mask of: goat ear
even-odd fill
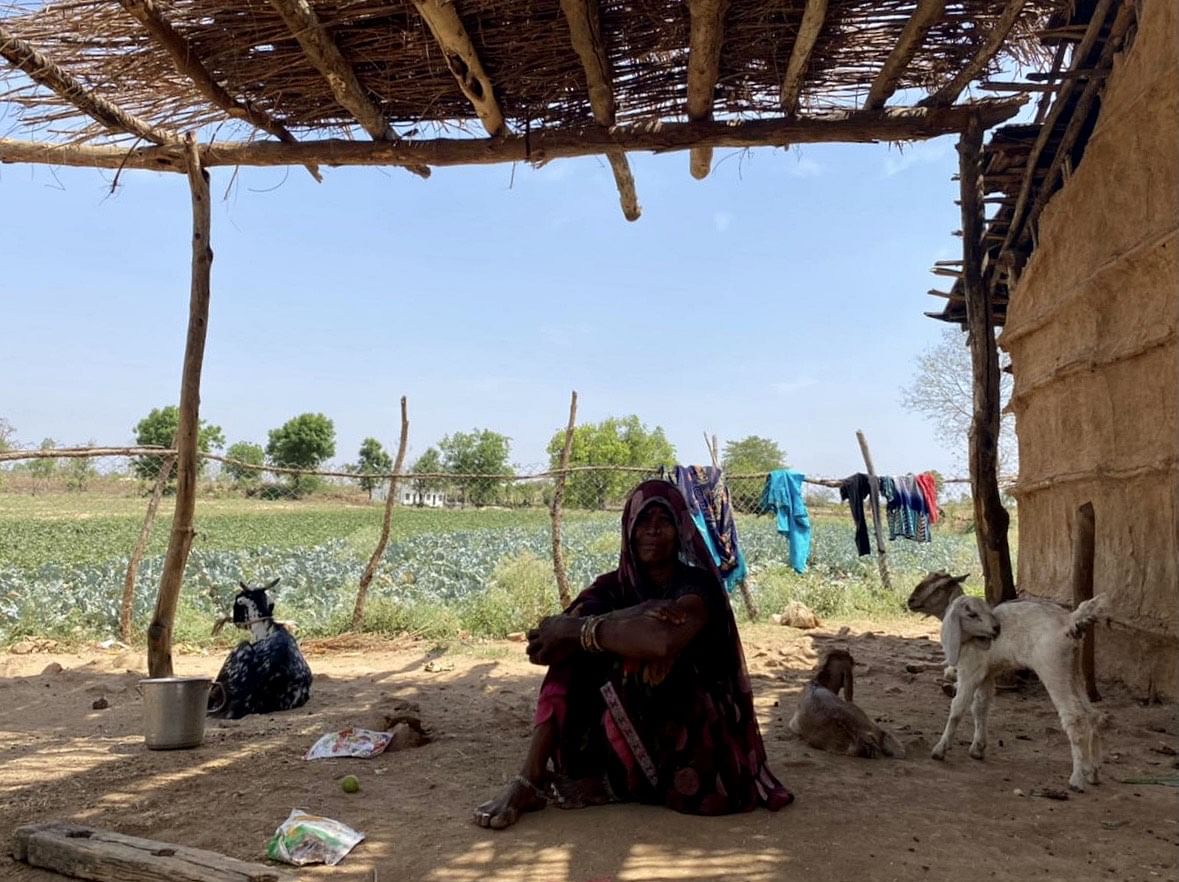
[[[279,583],[281,577],[276,577],[265,586],[263,590],[269,590]]]
[[[848,664],[844,669],[843,683],[844,697],[851,704],[854,700],[854,679],[852,665]]]
[[[968,573],[960,576],[952,577],[954,582],[961,584],[966,581],[965,580],[969,578],[970,574]]]
[[[961,627],[958,607],[954,606],[947,613],[942,623],[941,634],[941,641],[947,664],[951,666],[957,666],[959,660],[961,640]]]

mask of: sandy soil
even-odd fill
[[[527,664],[519,644],[483,644],[437,654],[424,642],[307,645],[316,680],[310,704],[294,713],[211,724],[202,748],[154,753],[142,745],[139,654],[102,651],[0,655],[0,832],[28,822],[63,818],[259,861],[268,837],[293,807],[338,818],[369,837],[339,866],[304,871],[308,879],[554,882],[690,880],[884,880],[1175,879],[1179,847],[1179,791],[1171,787],[1118,783],[1126,777],[1175,774],[1179,721],[1176,706],[1142,706],[1117,686],[1105,683],[1103,708],[1113,719],[1106,734],[1105,784],[1062,802],[1030,795],[1038,788],[1064,788],[1069,770],[1068,745],[1043,689],[1000,695],[992,709],[990,754],[983,764],[967,757],[968,721],[946,764],[927,759],[949,706],[936,681],[940,650],[928,625],[904,622],[805,632],[769,626],[747,628],[746,648],[771,766],[799,797],[786,811],[706,819],[640,806],[613,806],[574,812],[546,809],[504,833],[485,831],[469,823],[473,805],[492,795],[516,772],[529,735],[531,710],[541,671]],[[819,650],[828,645],[845,645],[858,661],[856,699],[911,749],[906,760],[862,760],[814,752],[784,726]],[[350,724],[365,725],[406,701],[415,703],[435,739],[425,746],[365,760],[303,761],[302,754],[319,734]],[[61,878],[0,857],[0,877],[35,882]],[[178,659],[178,673],[213,675],[221,658],[188,654]],[[361,778],[361,793],[345,795],[338,782],[347,773]],[[91,709],[98,696],[110,701],[107,710]],[[41,673],[55,661],[64,671]]]

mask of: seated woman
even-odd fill
[[[666,481],[654,480],[642,483],[629,495],[622,517],[622,544],[618,569],[600,577],[560,615],[547,618],[528,634],[529,660],[550,667],[540,691],[531,744],[521,772],[498,797],[475,809],[476,824],[500,830],[514,824],[522,812],[541,810],[550,800],[565,808],[628,801],[665,805],[680,812],[709,815],[748,811],[762,805],[776,811],[794,798],[768,769],[736,625],[722,583],[678,489]]]

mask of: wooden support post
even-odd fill
[[[559,462],[559,470],[555,479],[553,495],[550,511],[553,565],[562,609],[566,608],[573,602],[567,576],[561,541],[561,529],[562,507],[567,468],[571,452],[576,420],[577,394],[574,390],[571,395],[570,409],[562,452]]]
[[[392,511],[397,501],[399,478],[402,472],[407,449],[409,424],[407,414],[407,398],[403,395],[400,400],[401,422],[399,445],[390,482],[384,510],[381,533],[376,547],[360,579],[350,628],[354,631],[359,631],[363,627],[364,612],[368,589],[385,551],[390,533]]]
[[[864,433],[858,429],[856,435],[865,464],[869,479],[870,503],[871,514],[876,540],[878,565],[884,589],[891,591],[891,580],[886,561],[886,551],[879,511],[879,484]]]
[[[185,567],[194,535],[193,522],[198,467],[199,391],[209,312],[211,267],[213,256],[210,240],[211,212],[208,172],[202,168],[194,134],[189,132],[185,140],[193,217],[191,289],[187,339],[182,371],[178,426],[175,444],[177,451],[177,492],[171,532],[162,572],[155,610],[148,632],[148,670],[151,678],[173,676],[171,649],[173,624]]]
[[[1000,423],[1000,376],[994,332],[992,292],[982,279],[982,233],[984,226],[981,198],[981,171],[982,127],[979,121],[971,120],[958,143],[964,256],[962,274],[973,371],[973,413],[969,439],[969,463],[977,541],[984,578],[987,602],[993,605],[1016,598],[1008,540],[1009,517],[1002,504],[998,484],[998,443]]]
[[[158,473],[148,505],[141,531],[129,560],[121,602],[119,624],[119,638],[126,643],[130,643],[132,636],[131,632],[134,590],[139,565],[148,545],[163,492],[174,466],[174,456],[160,460]]]
[[[1092,598],[1094,591],[1095,525],[1095,514],[1092,502],[1084,502],[1077,510],[1073,542],[1072,587],[1074,608],[1081,603]],[[1082,670],[1089,699],[1095,702],[1102,700],[1096,685],[1094,661],[1095,647],[1094,629],[1089,628],[1083,639],[1082,650]]]

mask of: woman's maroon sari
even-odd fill
[[[609,654],[580,654],[548,671],[539,696],[535,724],[556,720],[558,731],[555,764],[559,778],[601,780],[614,799],[664,804],[680,812],[710,815],[752,810],[761,805],[775,811],[793,801],[793,796],[768,769],[738,632],[722,583],[678,489],[668,481],[654,480],[642,483],[630,494],[622,515],[622,544],[618,569],[600,577],[574,600],[567,612],[574,615],[595,615],[628,608],[648,600],[675,599],[691,592],[700,595],[709,609],[708,624],[670,666],[638,663]],[[630,542],[639,514],[650,504],[659,504],[670,510],[679,533],[680,561],[671,588],[658,590],[643,581]]]

